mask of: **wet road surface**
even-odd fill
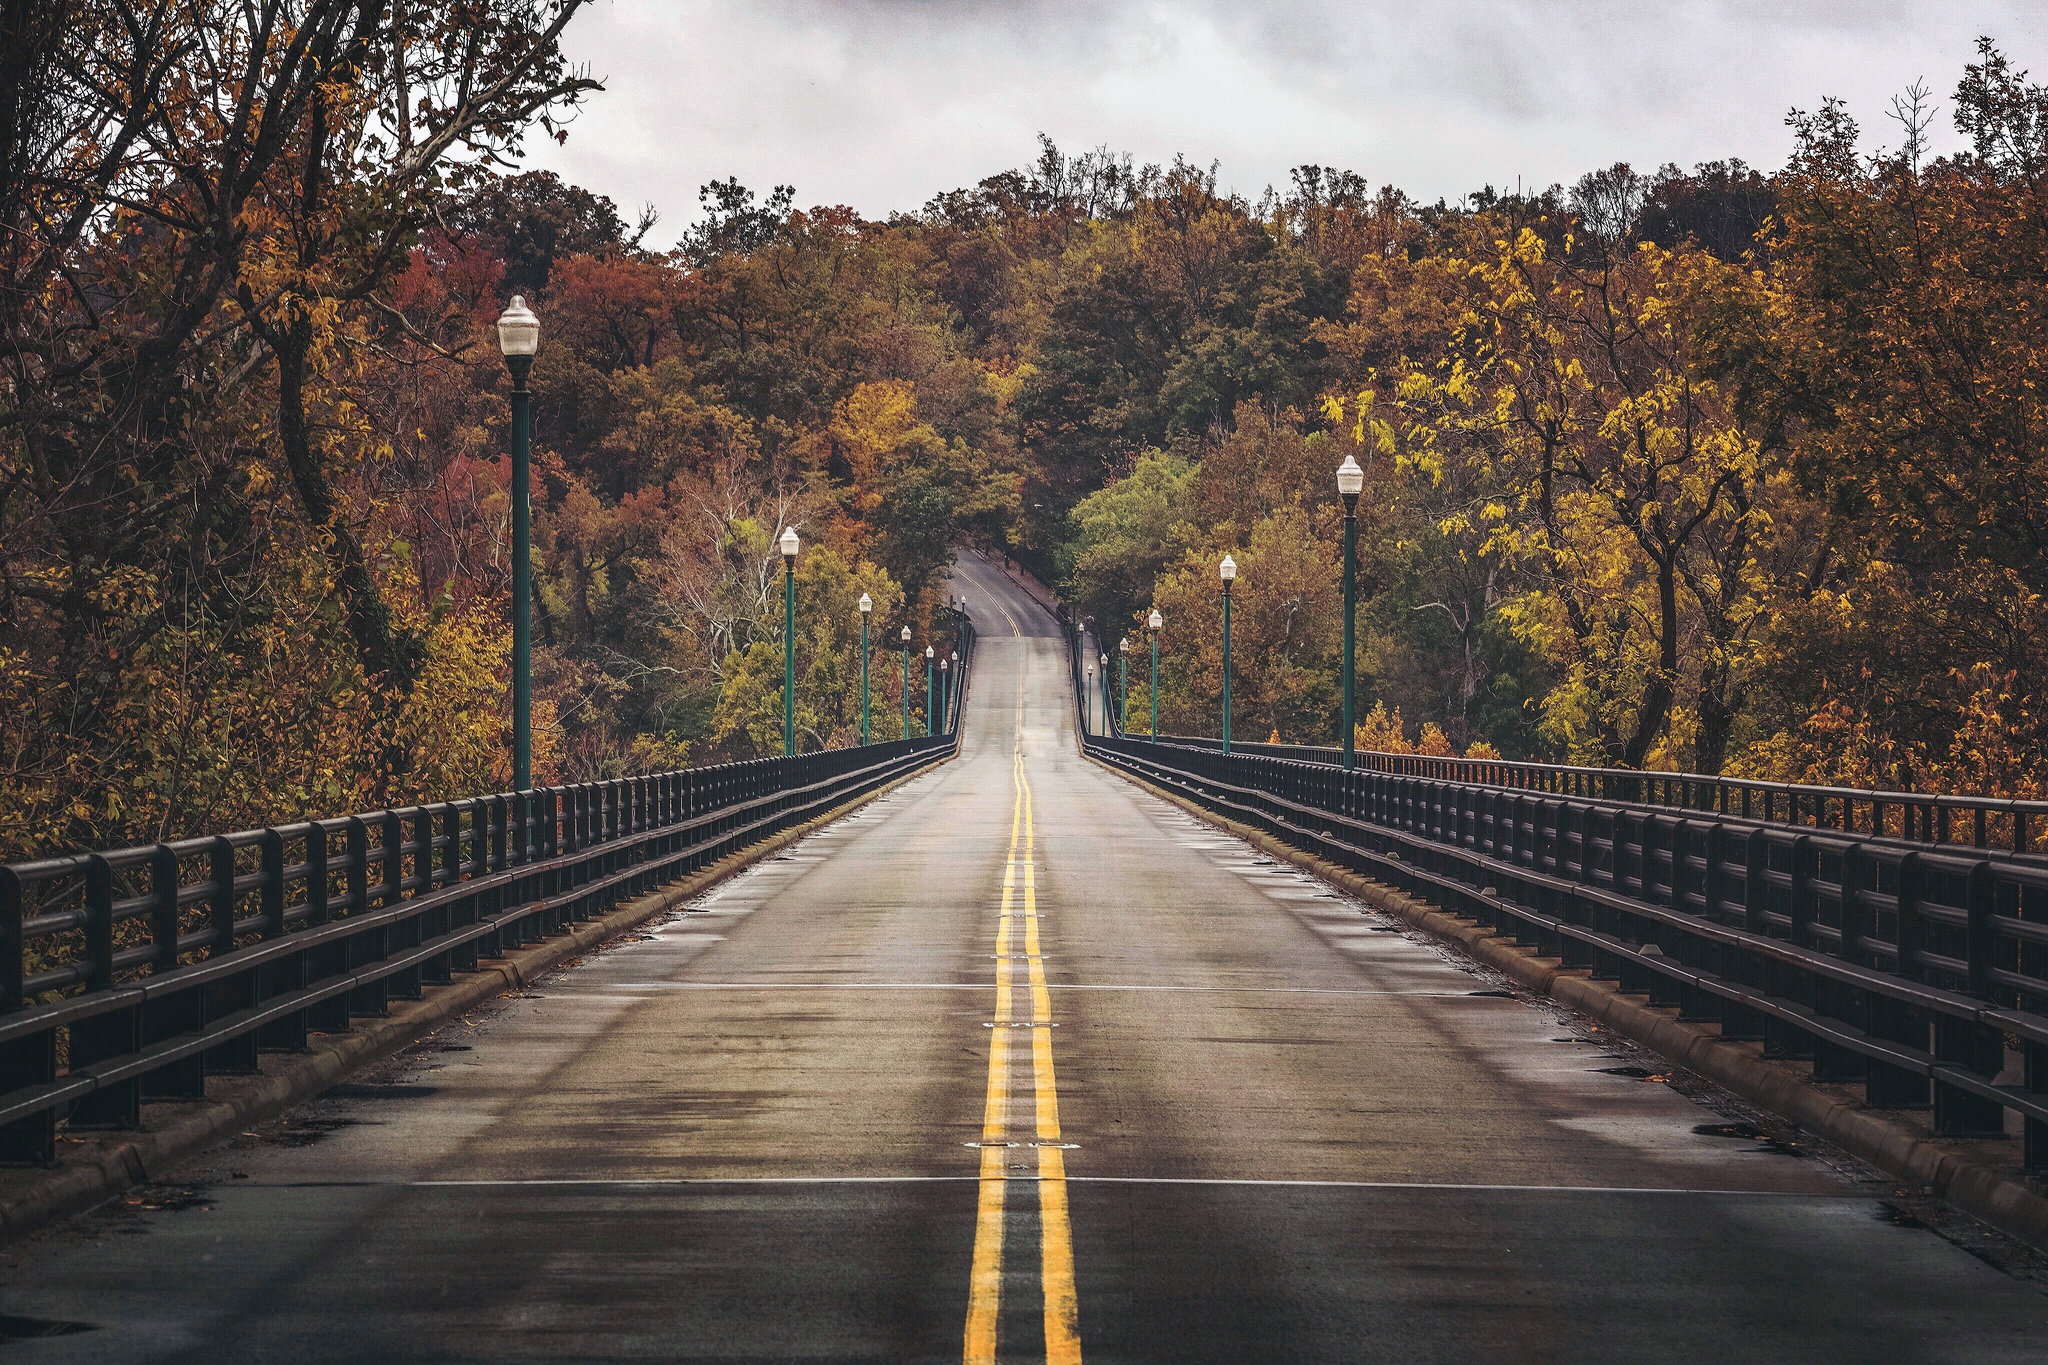
[[[181,1173],[144,1208],[78,1219],[7,1249],[0,1314],[87,1329],[0,1346],[20,1361],[1428,1361],[1731,1360],[2038,1361],[2048,1356],[2048,1297],[1924,1230],[1897,1224],[1868,1179],[1725,1131],[1727,1118],[1629,1069],[1640,1060],[1548,1008],[1512,996],[1385,920],[1078,757],[1064,663],[1051,621],[1000,573],[969,560],[955,574],[982,631],[961,756],[724,885],[680,912],[415,1047],[401,1059]]]

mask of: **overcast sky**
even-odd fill
[[[1734,156],[1771,170],[1789,149],[1785,112],[1835,94],[1848,100],[1872,144],[1898,141],[1884,113],[1893,95],[1922,77],[1941,99],[1936,150],[1955,145],[1949,97],[1980,33],[1995,37],[2017,64],[2048,77],[2048,3],[1972,0],[1206,0],[597,0],[567,30],[568,51],[608,85],[574,122],[566,146],[537,147],[530,162],[613,198],[629,212],[650,201],[664,217],[656,236],[665,245],[695,217],[698,186],[733,174],[757,189],[792,183],[799,204],[845,204],[876,218],[1032,159],[1040,130],[1071,153],[1104,144],[1144,161],[1219,161],[1222,184],[1253,197],[1303,161],[1348,168],[1426,199],[1458,197],[1480,186],[1547,185],[1623,159],[1642,169]]]

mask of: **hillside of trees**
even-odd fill
[[[1549,191],[1422,204],[1349,171],[1307,165],[1255,202],[1220,191],[1215,167],[1058,150],[883,221],[721,181],[677,250],[647,246],[654,219],[517,164],[518,146],[593,92],[554,45],[574,6],[496,0],[481,44],[426,11],[400,42],[362,7],[311,0],[292,35],[194,29],[174,64],[108,0],[16,8],[0,126],[0,856],[178,835],[501,787],[507,780],[508,390],[492,320],[516,291],[544,320],[535,386],[537,765],[542,780],[583,780],[771,751],[780,744],[780,527],[801,530],[798,712],[804,747],[845,744],[858,733],[860,593],[877,602],[876,734],[900,730],[896,631],[930,631],[954,545],[1002,549],[1038,569],[1114,639],[1161,609],[1164,728],[1213,733],[1220,656],[1216,562],[1234,554],[1237,734],[1325,744],[1337,739],[1339,460],[1359,458],[1363,744],[2040,797],[2048,539],[2040,428],[2048,355],[2048,95],[1985,42],[1948,103],[1969,151],[1928,156],[1930,102],[1914,91],[1874,158],[1838,103],[1791,117],[1797,151],[1775,174],[1728,162],[1642,174],[1619,164]]]

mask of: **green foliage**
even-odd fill
[[[1129,475],[1084,498],[1073,511],[1074,534],[1065,551],[1070,568],[1064,576],[1068,598],[1100,622],[1125,622],[1140,616],[1149,605],[1154,580],[1169,562],[1181,556],[1195,532],[1186,519],[1196,470],[1183,455],[1149,450],[1139,457]]]
[[[886,572],[871,564],[852,565],[829,547],[800,556],[796,576],[796,722],[799,751],[841,747],[860,741],[860,615],[856,604],[864,592],[872,598],[874,623],[900,619],[903,592]],[[774,620],[760,622],[761,637],[732,659],[713,721],[713,739],[733,743],[750,755],[780,754],[783,740],[781,595],[776,593]],[[902,737],[900,654],[875,626],[870,632],[871,737],[878,740]],[[922,725],[921,697],[913,696],[913,730]]]

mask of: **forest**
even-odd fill
[[[1569,186],[1424,204],[1353,171],[1306,164],[1255,200],[1221,190],[1216,165],[1040,146],[1035,159],[881,220],[731,180],[709,184],[678,247],[650,247],[657,219],[520,164],[526,139],[567,135],[574,106],[601,94],[558,45],[581,0],[500,0],[418,9],[315,0],[277,5],[1,0],[0,216],[0,858],[150,840],[496,789],[508,782],[508,380],[492,324],[514,293],[543,319],[535,368],[536,775],[581,781],[780,751],[780,528],[800,530],[797,711],[805,749],[858,739],[860,594],[875,600],[875,735],[900,732],[899,630],[927,640],[959,545],[1015,555],[1115,639],[1160,609],[1162,729],[1214,734],[1221,665],[1217,561],[1235,556],[1233,726],[1241,738],[1336,742],[1340,622],[1338,462],[1359,459],[1360,745],[2032,798],[2048,795],[2039,678],[2048,677],[2048,500],[2041,496],[2042,385],[2048,382],[2048,93],[1984,40],[1942,106],[1917,86],[1866,132],[1838,101],[1791,113],[1787,164],[1595,169]],[[1964,151],[1930,154],[1935,118],[1952,118]]]

